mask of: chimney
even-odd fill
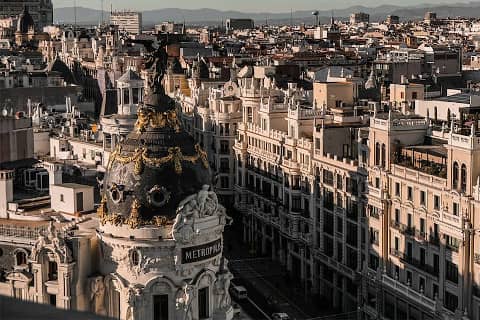
[[[9,202],[13,201],[13,184],[14,170],[0,170],[0,218],[8,219],[8,215],[7,211]]]
[[[51,197],[51,186],[54,185],[58,185],[63,183],[62,176],[62,166],[63,165],[52,162],[43,162],[43,167],[48,171],[49,175],[49,192]]]

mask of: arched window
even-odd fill
[[[385,144],[382,144],[381,157],[382,167],[385,167],[386,165],[386,148]]]
[[[461,191],[465,192],[466,190],[467,172],[466,165],[464,164],[462,164],[461,169]]]
[[[380,145],[377,141],[375,149],[375,165],[377,165],[377,167],[380,163]]]
[[[23,251],[17,251],[15,255],[16,261],[16,265],[19,266],[26,265],[27,263],[27,257],[25,252]]]
[[[58,280],[58,267],[56,262],[54,261],[49,261],[48,266],[48,281],[54,281]]]
[[[454,162],[453,167],[452,177],[452,181],[453,189],[454,189],[458,188],[459,168],[458,163],[456,162]]]

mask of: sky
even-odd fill
[[[373,7],[385,4],[390,4],[406,6],[423,4],[427,3],[440,4],[464,3],[473,2],[472,0],[456,0],[452,1],[444,0],[366,0],[359,1],[353,0],[247,0],[178,0],[172,1],[150,0],[103,0],[105,10],[109,10],[111,3],[114,9],[131,9],[141,11],[154,9],[169,8],[195,9],[202,8],[211,8],[221,10],[236,10],[246,12],[288,12],[292,9],[295,10],[311,10],[315,9],[322,10],[328,10],[338,8],[344,8],[356,5],[361,5]],[[76,1],[77,6],[100,9],[101,5],[101,0],[57,0],[52,0],[55,7],[72,7],[74,2]]]

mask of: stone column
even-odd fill
[[[46,298],[44,286],[44,282],[42,268],[40,263],[32,263],[31,268],[32,266],[32,272],[34,276],[34,290],[33,301],[36,303],[47,303]]]
[[[14,170],[1,170],[0,173],[0,218],[8,218],[8,214],[7,211],[9,202],[13,201],[13,180]]]
[[[72,308],[72,292],[73,280],[74,276],[73,275],[75,263],[66,263],[62,264],[58,264],[58,286],[57,303],[57,307],[68,310]]]

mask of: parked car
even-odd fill
[[[287,313],[273,313],[272,316],[272,320],[290,320],[290,318]]]
[[[230,289],[230,293],[232,296],[233,297],[237,299],[246,299],[247,297],[247,290],[245,287],[241,286],[237,286],[233,284],[231,284]]]

